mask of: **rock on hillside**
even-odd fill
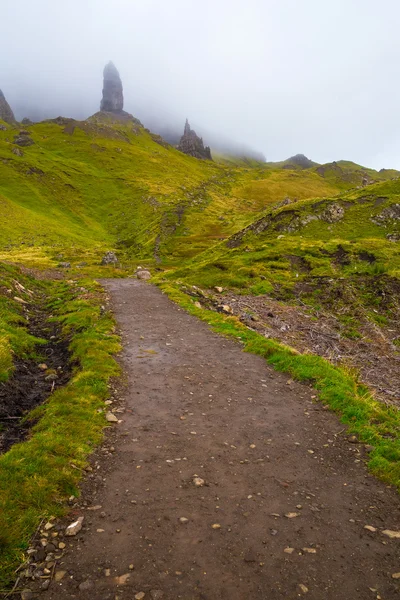
[[[101,111],[117,113],[121,113],[123,110],[123,102],[124,104],[122,82],[119,73],[114,64],[110,61],[105,67],[103,73],[103,94],[100,106]]]
[[[212,160],[210,148],[208,146],[204,147],[203,139],[198,136],[190,127],[188,120],[186,119],[183,136],[181,138],[177,149],[186,154],[190,155],[199,159],[205,159]]]
[[[5,97],[2,91],[0,89],[0,119],[10,124],[14,124],[16,121],[15,117],[12,110]]]

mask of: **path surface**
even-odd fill
[[[349,443],[337,418],[313,400],[313,390],[271,370],[262,358],[241,352],[240,345],[211,333],[207,326],[173,304],[155,287],[132,280],[109,280],[105,282],[124,338],[123,362],[128,378],[122,422],[116,428],[116,441],[111,466],[106,459],[97,471],[106,481],[90,497],[91,505],[101,505],[101,509],[88,511],[83,505],[75,514],[85,514],[85,526],[80,535],[67,542],[67,551],[58,568],[68,571],[60,583],[53,582],[45,597],[54,600],[67,598],[92,599],[143,599],[188,600],[288,600],[304,597],[310,600],[359,600],[400,598],[400,580],[391,577],[400,570],[399,540],[392,540],[381,533],[383,529],[399,530],[399,499],[395,492],[367,474],[363,446]],[[197,474],[206,484],[197,488],[192,481]],[[366,524],[378,528],[374,533],[363,528]]]

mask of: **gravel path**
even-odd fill
[[[155,287],[132,280],[105,280],[122,333],[124,349],[122,359],[128,380],[123,401],[125,412],[115,415],[123,421],[116,425],[111,458],[99,459],[96,474],[74,513],[85,517],[83,530],[75,537],[65,538],[66,551],[55,572],[66,571],[60,582],[53,581],[45,596],[51,600],[84,599],[289,600],[304,597],[310,600],[338,600],[399,599],[400,580],[391,576],[400,572],[399,539],[390,539],[381,530],[400,530],[398,495],[368,474],[365,465],[366,453],[361,445],[349,443],[338,419],[314,400],[317,392],[270,369],[262,358],[241,352],[241,345],[212,333],[205,324],[183,312]],[[100,483],[97,490],[91,488],[96,477]],[[364,529],[367,524],[377,531]]]

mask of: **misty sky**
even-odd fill
[[[61,115],[82,118],[98,111],[101,96],[103,67],[111,58],[119,70],[124,85],[125,108],[146,123],[158,121],[182,126],[187,115],[194,128],[219,134],[262,151],[268,160],[280,160],[296,153],[302,153],[319,162],[347,159],[375,168],[390,167],[400,169],[400,2],[393,0],[187,0],[1,0],[0,87],[19,118],[30,115],[43,118]]]

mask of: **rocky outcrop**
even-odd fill
[[[22,131],[19,131],[19,134],[14,136],[14,143],[18,145],[19,146],[29,146],[34,144],[34,141],[31,139],[29,131],[24,130],[20,130]]]
[[[123,96],[123,88],[119,73],[114,64],[110,61],[104,68],[103,77],[103,94],[100,106],[100,110],[106,112],[118,113],[123,113],[123,105],[124,101]]]
[[[203,139],[198,136],[195,131],[191,129],[188,120],[186,119],[183,136],[181,138],[177,149],[184,153],[199,159],[205,159],[212,160],[210,148],[208,146],[204,147]]]
[[[16,121],[15,117],[12,110],[5,97],[2,91],[0,89],[0,119],[10,124],[14,124]]]
[[[115,266],[119,264],[118,258],[114,252],[108,251],[102,259],[101,264],[102,265],[104,266],[113,265]]]

